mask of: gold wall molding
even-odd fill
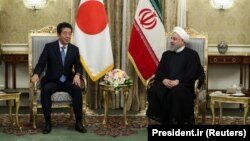
[[[56,33],[57,31],[56,27],[51,25],[48,25],[48,26],[41,28],[43,29],[35,30],[31,30],[30,33]]]

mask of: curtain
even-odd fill
[[[185,28],[187,23],[186,22],[186,0],[179,0],[178,6],[177,19],[177,25],[181,27]]]
[[[128,59],[127,55],[127,51],[130,38],[130,33],[132,28],[134,17],[138,2],[138,0],[104,0],[106,11],[108,15],[113,54],[114,58],[115,68],[119,68],[124,70],[132,78],[134,83],[132,91],[129,96],[127,107],[128,110],[140,111],[145,109],[146,105],[146,94],[145,87],[140,81],[131,63]],[[162,14],[166,31],[170,31],[173,27],[177,25],[177,8],[178,0],[159,0],[160,4],[161,4]],[[87,101],[89,109],[95,109],[102,108],[103,103],[101,91],[100,90],[98,84],[102,79],[98,81],[94,82],[88,79],[88,84]],[[123,103],[122,104],[123,99],[122,94],[117,95],[113,94],[110,99],[110,108],[114,109],[122,107]],[[74,4],[78,9],[79,0],[75,0]]]

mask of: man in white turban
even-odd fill
[[[171,39],[171,45],[170,50],[163,53],[162,57],[156,72],[155,77],[155,83],[150,89],[148,93],[148,104],[147,116],[152,119],[157,121],[163,124],[194,124],[194,100],[195,96],[194,91],[194,84],[196,79],[201,78],[202,81],[204,81],[204,71],[202,66],[197,52],[189,48],[185,47],[185,43],[189,43],[189,37],[183,28],[179,27],[175,27],[172,34]]]
[[[189,36],[186,31],[182,28],[177,26],[177,27],[174,28],[173,32],[177,33],[183,40],[185,43],[189,43]]]
[[[173,34],[171,38],[171,43],[170,50],[175,51],[181,51],[185,45],[185,43],[189,43],[189,36],[183,28],[179,27],[175,27],[173,31]],[[178,39],[180,40],[175,40]],[[178,50],[179,49],[181,50]]]

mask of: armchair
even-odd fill
[[[36,65],[46,43],[57,40],[57,38],[56,27],[51,26],[47,26],[39,30],[35,30],[30,32],[28,37],[29,41],[28,45],[29,51],[28,59],[29,65],[28,65],[30,81],[32,76],[35,65]],[[40,94],[40,84],[33,84],[31,81],[30,84],[29,98],[30,104],[30,122],[32,122],[33,128],[36,128],[36,122],[37,112],[40,107],[41,109]],[[73,116],[73,109],[71,100],[71,96],[66,92],[56,92],[51,96],[52,104],[52,108],[69,108],[70,110],[70,117],[72,120]],[[83,121],[85,125],[86,123],[85,118],[86,104],[86,100],[85,94],[87,90],[87,82],[85,78],[83,77],[84,78],[81,83],[83,99]]]
[[[186,28],[185,31],[189,34],[190,38],[190,42],[191,43],[187,44],[187,47],[197,51],[198,54],[200,58],[201,63],[204,68],[205,76],[205,81],[201,87],[197,87],[200,86],[199,83],[201,84],[203,83],[198,81],[198,78],[195,82],[194,88],[196,97],[194,100],[194,112],[195,124],[199,123],[198,122],[198,116],[200,112],[202,116],[202,123],[205,123],[206,102],[207,92],[207,57],[208,59],[207,51],[208,41],[207,34],[203,33],[200,33],[191,28]],[[146,85],[147,92],[154,83],[154,76],[153,76],[147,80]],[[170,38],[172,33],[170,32],[166,34],[167,42],[167,47],[170,48]]]

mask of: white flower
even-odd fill
[[[113,86],[115,90],[119,90],[120,87],[121,89],[121,85],[127,85],[132,84],[132,79],[131,81],[130,77],[126,74],[127,73],[119,69],[114,69],[114,70],[107,72],[105,76],[104,77],[104,81],[108,84]]]

